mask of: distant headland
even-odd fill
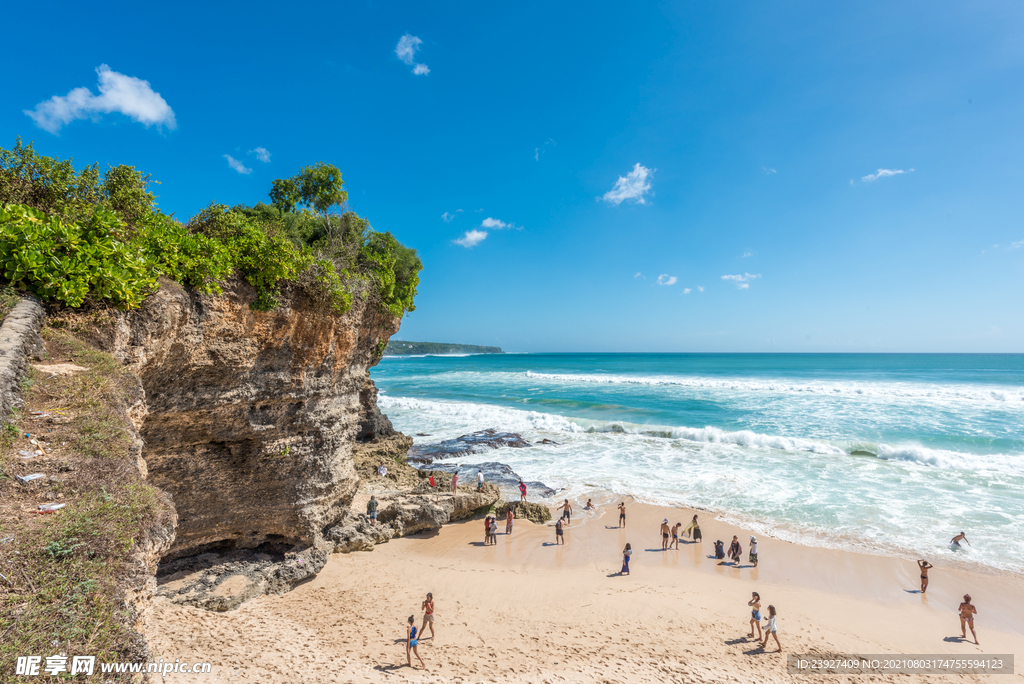
[[[425,342],[392,341],[387,344],[383,356],[411,355],[434,354],[500,354],[504,353],[499,347],[461,344]]]

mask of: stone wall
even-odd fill
[[[43,349],[40,329],[45,316],[43,308],[36,300],[24,298],[20,300],[4,319],[0,331],[0,422],[5,421],[12,410],[21,405],[21,381],[27,371],[30,358],[39,358]]]

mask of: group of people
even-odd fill
[[[688,537],[692,536],[693,542],[698,542],[702,541],[702,533],[699,526],[698,520],[698,516],[694,515],[692,520],[686,528],[681,530],[683,523],[677,522],[670,530],[668,518],[663,519],[660,531],[662,538],[662,550],[678,549],[678,545],[680,540],[684,535]],[[623,503],[619,503],[620,517],[620,527],[624,527],[624,517],[625,507]],[[671,534],[671,542],[669,538]]]
[[[728,550],[728,556],[735,566],[739,566],[742,561],[742,555],[743,551],[738,536],[734,535]],[[758,565],[758,542],[755,536],[751,535],[748,559],[755,569]],[[714,544],[715,548],[715,558],[721,560],[725,559],[727,554],[722,541],[717,539]]]
[[[757,640],[763,650],[767,645],[769,636],[773,637],[778,648],[778,652],[782,652],[781,644],[777,635],[778,623],[775,605],[767,606],[768,615],[764,616],[765,624],[762,630],[761,622],[762,618],[761,607],[761,600],[758,592],[752,592],[752,597],[748,604],[751,608],[750,625],[750,631],[747,636],[754,637],[754,630],[757,629]]]
[[[497,530],[498,528],[497,517],[489,514],[485,517],[484,523],[485,525],[485,538],[484,545],[493,545],[497,543]],[[505,519],[506,524],[505,535],[510,536],[513,530],[514,514],[514,510],[511,505],[506,512]]]
[[[430,638],[435,639],[434,622],[434,602],[432,593],[427,593],[426,598],[420,606],[424,612],[422,625],[418,630],[415,624],[415,615],[409,615],[406,626],[407,634],[406,645],[407,665],[412,667],[411,656],[415,655],[424,669],[428,669],[418,651],[418,642],[425,634],[428,624],[430,628]]]

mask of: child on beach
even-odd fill
[[[760,622],[761,618],[760,607],[760,598],[758,592],[752,592],[752,598],[747,604],[752,608],[750,622],[750,633],[746,636],[754,638],[754,630],[756,625],[757,633],[757,640],[760,642],[763,636]]]
[[[490,540],[491,528],[491,516],[487,515],[484,520],[485,526],[485,546],[489,544]]]
[[[563,505],[559,508],[562,510],[562,514],[561,518],[565,520],[568,525],[571,521],[572,508],[567,499],[565,499]]]
[[[969,627],[976,645],[979,643],[977,637],[974,626],[974,617],[977,613],[977,609],[971,602],[971,596],[965,593],[964,600],[959,607],[960,621],[962,633],[962,637],[966,639],[966,627]]]
[[[681,527],[681,523],[677,522],[671,529],[672,541],[669,548],[674,548],[678,550],[679,536],[679,530]]]
[[[415,620],[411,614],[408,619],[407,628],[407,662],[408,666],[412,667],[411,658],[411,653],[414,653],[424,669],[427,669],[424,662],[418,653],[417,629],[414,624]]]
[[[629,561],[632,553],[630,544],[627,542],[623,551],[623,564],[621,572],[620,570],[620,575],[630,575],[629,566]]]
[[[753,568],[756,568],[758,563],[758,543],[756,537],[750,535],[749,562],[753,563]]]
[[[506,519],[506,535],[511,535],[513,528],[513,512],[511,507],[507,510]]]
[[[766,647],[769,635],[773,637],[778,647],[778,652],[782,653],[782,648],[777,635],[777,622],[776,609],[772,604],[768,606],[769,615],[764,628],[764,638],[761,647],[762,649]]]
[[[556,536],[556,544],[562,544],[564,545],[563,524],[562,518],[559,518],[556,522],[555,526]]]
[[[925,593],[929,582],[928,575],[928,570],[934,566],[922,559],[917,562],[921,573],[921,594]]]

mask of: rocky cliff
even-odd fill
[[[405,440],[376,409],[376,391],[367,373],[400,321],[359,296],[345,315],[330,315],[317,311],[298,294],[286,294],[276,310],[261,313],[248,308],[256,295],[247,284],[236,279],[218,296],[205,296],[166,280],[139,310],[118,315],[113,326],[104,332],[104,344],[140,378],[145,392],[145,415],[141,431],[149,482],[171,494],[178,516],[177,534],[166,559],[209,551],[262,547],[279,553],[327,545],[323,530],[342,520],[359,483],[351,452],[358,437],[363,449],[381,443],[384,450],[399,451]]]

